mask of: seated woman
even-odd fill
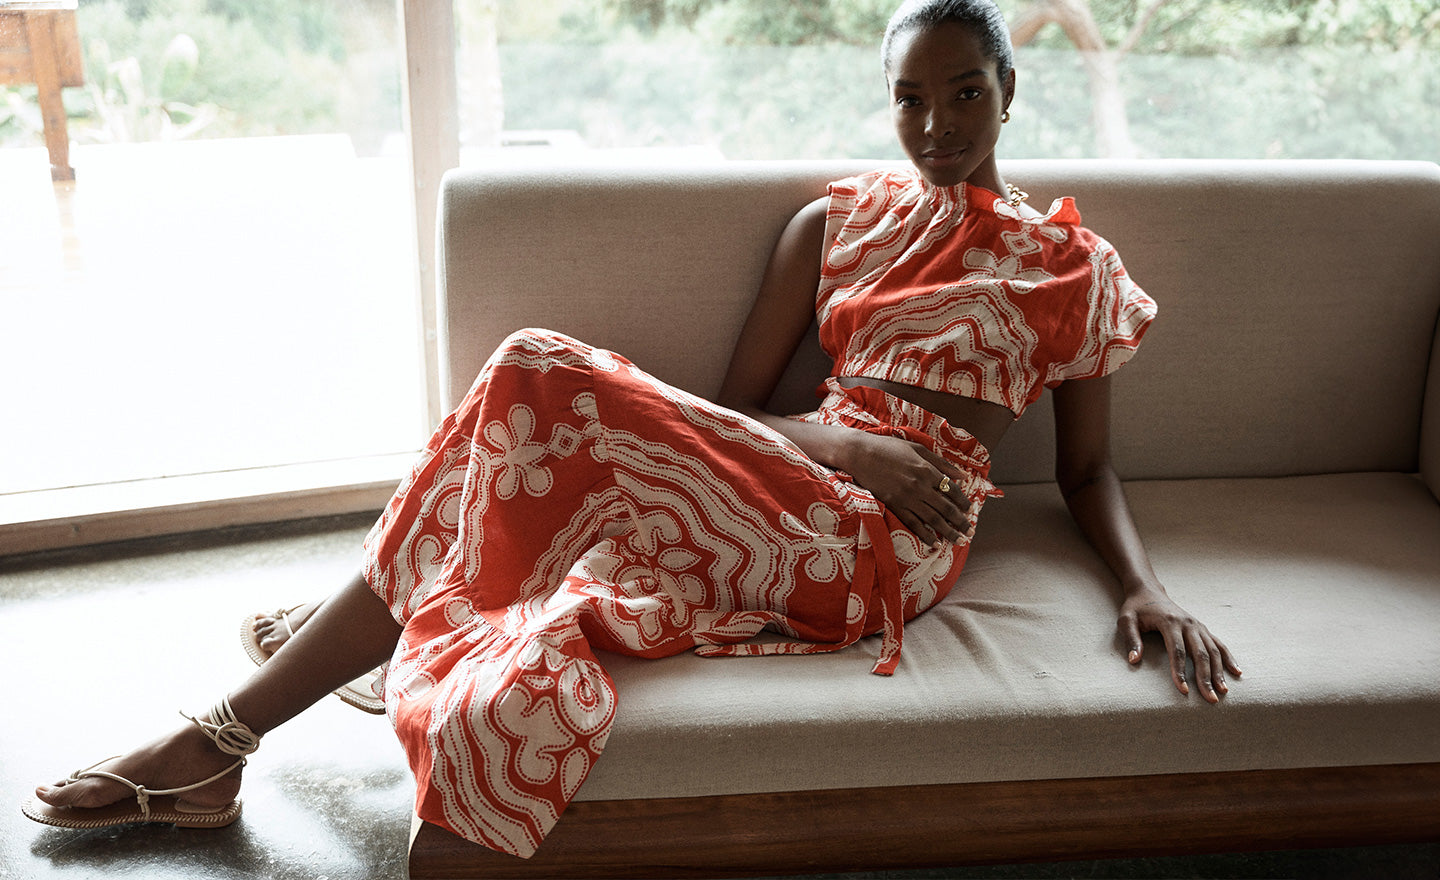
[[[1118,623],[1128,661],[1138,663],[1146,630],[1164,637],[1174,687],[1216,703],[1239,670],[1226,646],[1170,599],[1151,568],[1109,459],[1110,374],[1133,355],[1156,310],[1106,242],[1085,228],[1068,198],[1041,215],[1001,178],[994,153],[1016,87],[1008,33],[999,12],[986,0],[911,0],[891,19],[882,48],[896,131],[915,172],[870,174],[832,184],[828,195],[799,210],[778,240],[716,405],[663,384],[612,353],[545,330],[520,331],[494,353],[464,401],[443,423],[365,541],[363,571],[325,602],[255,622],[255,639],[270,659],[212,710],[151,743],[38,791],[25,811],[36,820],[73,828],[141,821],[218,826],[237,817],[241,766],[262,735],[360,674],[387,663],[380,693],[416,775],[418,815],[478,843],[525,857],[534,852],[599,757],[614,718],[616,694],[594,648],[645,656],[828,652],[880,634],[876,673],[892,675],[900,662],[904,622],[943,599],[959,577],[982,506],[999,493],[987,479],[990,457],[1010,425],[1049,386],[1057,419],[1057,479],[1074,518],[1124,587]],[[762,408],[815,316],[834,367],[816,412],[782,418]],[[763,628],[782,634],[780,641],[752,642]]]

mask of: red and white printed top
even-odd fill
[[[827,219],[827,249],[817,301],[821,345],[834,360],[832,375],[874,378],[998,403],[1018,416],[1048,388],[1067,380],[1106,376],[1129,360],[1157,311],[1156,303],[1131,281],[1112,245],[1085,228],[1071,198],[1057,200],[1042,218],[1026,218],[996,194],[969,184],[942,188],[908,172],[875,172],[831,183]]]

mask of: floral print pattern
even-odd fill
[[[907,546],[905,559],[895,559],[892,538],[899,526],[867,492],[807,458],[767,427],[661,383],[619,357],[547,330],[515,333],[491,358],[462,404],[444,421],[366,539],[364,573],[404,628],[383,684],[386,706],[417,780],[417,814],[478,843],[522,857],[533,854],[602,754],[618,707],[614,684],[593,652],[598,649],[656,658],[691,650],[708,655],[835,651],[872,632],[883,635],[875,671],[889,675],[899,661],[904,618],[937,601],[961,570],[965,548],[934,555]],[[904,429],[971,468],[985,486],[983,450],[953,430],[937,440],[912,426]],[[874,401],[838,399],[833,404],[855,415],[854,426],[884,431],[896,416]],[[751,642],[763,628],[781,634],[777,642]],[[923,418],[911,412],[901,418],[923,428]]]

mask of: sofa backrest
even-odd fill
[[[1007,161],[1002,170],[1042,210],[1061,195],[1074,195],[1086,224],[1116,246],[1130,273],[1160,304],[1160,316],[1134,361],[1116,376],[1114,433],[1117,469],[1127,478],[1266,476],[1355,471],[1415,471],[1420,463],[1422,408],[1440,311],[1440,167],[1421,161]],[[883,163],[802,161],[645,168],[578,167],[455,171],[445,177],[440,207],[440,345],[448,405],[458,401],[496,344],[521,326],[547,327],[617,351],[666,381],[708,397],[716,393],[772,244],[794,210],[824,193],[827,182]],[[1048,481],[1053,469],[1053,421],[1043,400],[1013,428],[996,454],[995,476],[1002,482]],[[774,401],[784,411],[807,409],[828,365],[813,341],[799,353]],[[1440,390],[1432,387],[1427,422],[1435,422]]]

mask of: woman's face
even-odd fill
[[[966,181],[998,192],[1000,181],[993,154],[1001,129],[1001,116],[1013,98],[1014,70],[1001,82],[993,59],[988,57],[972,28],[951,22],[928,28],[914,28],[895,37],[888,74],[893,119],[900,144],[922,175],[934,185],[951,186]]]

